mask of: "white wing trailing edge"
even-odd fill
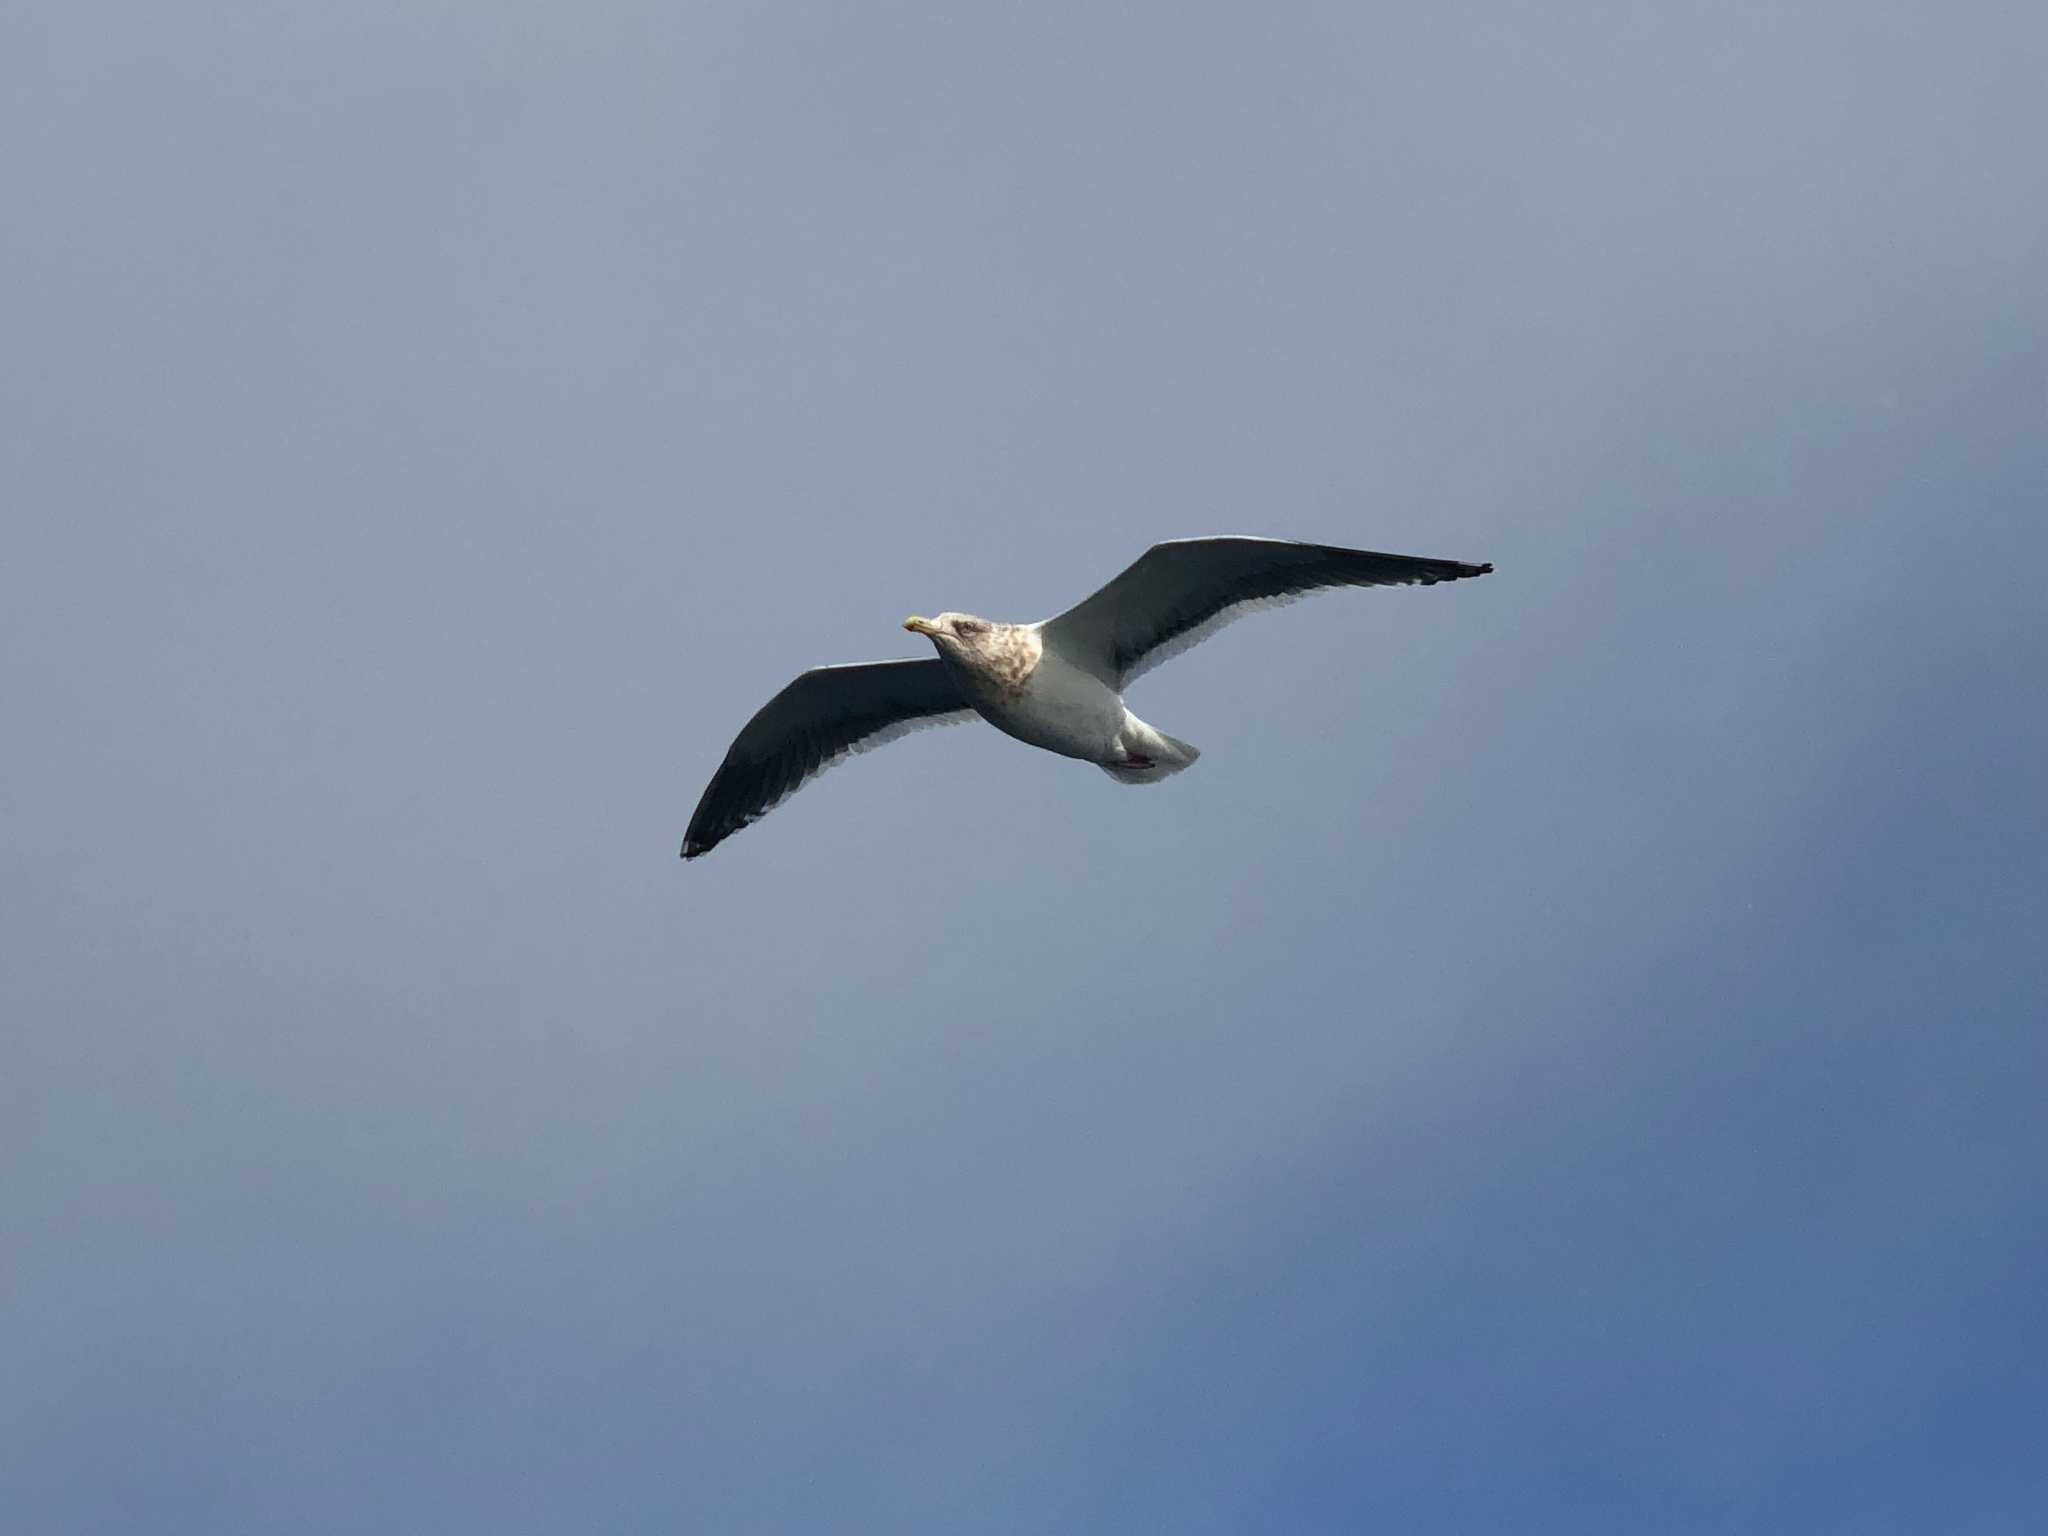
[[[692,860],[767,813],[808,780],[853,752],[868,750],[920,727],[968,720],[975,716],[944,664],[935,657],[819,667],[798,676],[757,712],[737,737],[700,800],[687,829],[680,855]]]
[[[1157,543],[1099,591],[1040,626],[1045,644],[1117,689],[1255,608],[1293,601],[1316,590],[1343,586],[1428,585],[1487,574],[1493,566],[1253,537],[1223,536]]]

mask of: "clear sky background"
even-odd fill
[[[768,1531],[2037,1532],[2048,1522],[2048,870],[2042,661],[2048,653],[2048,11],[2028,3],[1220,5],[28,4],[0,7],[0,704],[0,1501],[21,1533]],[[1498,563],[1481,583],[1332,595],[1240,624],[1141,683],[1133,706],[1205,755],[1167,785],[1134,790],[976,726],[921,734],[839,768],[698,864],[675,858],[685,819],[738,725],[803,666],[919,652],[906,612],[1053,613],[1163,536],[1251,531]]]

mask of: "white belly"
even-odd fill
[[[973,689],[972,700],[979,712],[993,725],[1020,740],[1059,754],[1101,764],[1121,757],[1118,738],[1127,716],[1119,694],[1096,677],[1046,652],[1018,691]]]

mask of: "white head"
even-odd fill
[[[903,628],[926,635],[942,653],[979,649],[989,639],[994,627],[989,622],[973,615],[949,611],[932,618],[913,616],[905,620]]]
[[[945,663],[996,688],[1013,691],[1023,689],[1038,663],[1043,650],[1034,626],[990,622],[970,614],[949,611],[931,619],[914,616],[906,620],[904,628],[929,637]]]

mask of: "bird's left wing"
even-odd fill
[[[1103,588],[1041,626],[1045,642],[1117,689],[1255,606],[1289,601],[1319,588],[1436,583],[1487,574],[1493,566],[1245,536],[1220,536],[1157,543]]]
[[[693,859],[767,813],[810,778],[854,751],[864,751],[918,727],[968,719],[974,715],[942,661],[934,657],[820,667],[801,674],[758,711],[738,736],[705,791],[688,826],[681,851],[683,859]]]

